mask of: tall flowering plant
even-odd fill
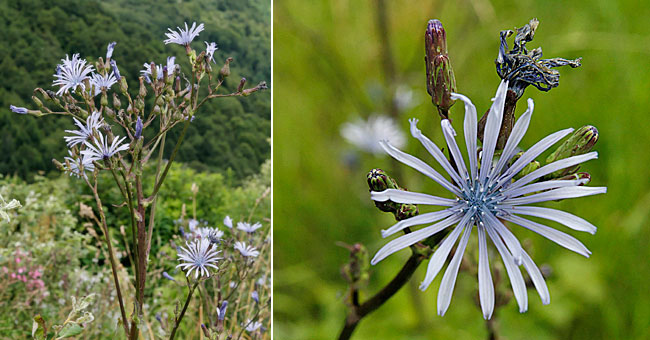
[[[233,58],[228,58],[224,66],[218,70],[213,68],[216,43],[206,43],[205,51],[196,51],[190,44],[204,30],[204,24],[169,30],[165,44],[183,45],[191,68],[183,71],[172,56],[163,64],[145,63],[139,79],[139,87],[136,94],[129,91],[126,76],[121,74],[117,61],[112,57],[116,42],[109,42],[105,58],[100,57],[92,64],[78,54],[67,55],[56,68],[53,84],[55,90],[35,89],[33,99],[37,109],[9,106],[12,111],[33,116],[60,115],[72,118],[73,128],[66,131],[65,140],[69,149],[62,161],[54,161],[59,169],[85,182],[92,192],[96,204],[97,222],[103,233],[103,239],[106,243],[121,315],[120,323],[128,339],[136,339],[139,335],[138,329],[143,316],[152,235],[155,231],[155,213],[158,194],[175,159],[189,126],[208,100],[224,97],[246,96],[267,88],[264,81],[251,88],[244,88],[246,79],[242,79],[237,90],[230,93],[219,90],[230,73],[229,64]],[[130,248],[133,254],[131,265],[134,277],[132,291],[122,293],[115,253],[109,230],[115,226],[108,226],[101,195],[98,191],[99,172],[108,172],[121,193],[124,202],[112,202],[129,211],[130,221]],[[218,268],[213,264],[219,259],[217,246],[202,242],[180,251],[182,257],[202,264],[190,277],[198,281],[197,272],[206,275]],[[182,130],[168,160],[163,160],[168,132],[179,125]],[[156,163],[152,189],[144,187],[143,167],[150,162]],[[134,306],[130,317],[126,308],[127,297],[131,297]],[[146,138],[143,130],[153,130],[151,138]],[[197,268],[190,266],[181,269],[189,271]],[[182,316],[173,321],[180,325]]]
[[[597,228],[586,220],[567,212],[537,205],[539,203],[606,193],[607,187],[587,187],[591,177],[585,172],[577,172],[581,163],[598,158],[598,153],[591,151],[598,138],[597,128],[585,126],[577,130],[569,128],[551,134],[524,150],[521,142],[531,122],[534,106],[532,99],[528,99],[526,111],[516,120],[514,114],[517,101],[529,84],[545,92],[559,85],[559,73],[552,68],[567,65],[580,67],[580,59],[570,60],[560,58],[542,59],[541,48],[528,51],[525,44],[532,40],[539,23],[534,19],[515,31],[501,31],[501,44],[496,62],[498,75],[502,78],[488,112],[479,120],[476,107],[470,99],[456,92],[456,83],[447,50],[446,34],[439,20],[430,20],[425,33],[425,56],[427,76],[427,89],[440,116],[444,148],[436,144],[419,129],[415,118],[410,120],[410,133],[428,152],[443,171],[436,170],[430,163],[402,151],[387,139],[379,142],[384,151],[399,162],[405,164],[431,179],[449,193],[443,197],[407,191],[381,169],[373,169],[368,175],[371,198],[380,210],[394,213],[397,223],[380,232],[384,238],[400,234],[377,251],[370,263],[374,265],[396,252],[410,247],[412,255],[397,276],[380,292],[362,303],[359,298],[359,283],[368,278],[367,269],[361,262],[367,251],[359,244],[351,248],[351,262],[346,265],[345,277],[350,283],[350,311],[339,339],[348,339],[361,319],[380,306],[406,283],[419,265],[428,259],[427,271],[419,289],[426,290],[446,265],[438,292],[437,311],[442,317],[449,308],[458,274],[466,253],[471,253],[465,267],[478,277],[478,305],[486,322],[491,340],[497,336],[493,318],[495,309],[505,304],[511,295],[504,292],[503,282],[493,280],[496,257],[501,257],[520,312],[528,310],[527,287],[535,287],[544,305],[550,303],[550,295],[543,273],[515,235],[518,229],[525,228],[561,246],[586,257],[592,254],[578,239],[564,232],[528,219],[534,217],[559,223],[570,229],[593,234]],[[458,101],[464,103],[465,115],[461,122],[463,138],[458,138],[449,115],[451,107]],[[542,164],[535,159],[565,137],[569,137]],[[473,233],[478,240],[478,250],[467,247]],[[515,34],[514,48],[509,51],[506,38]],[[440,209],[420,214],[421,206],[439,207]],[[477,268],[472,268],[472,259],[477,258]]]

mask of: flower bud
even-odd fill
[[[246,82],[246,78],[242,77],[242,80],[241,78],[240,83],[238,87],[237,92],[242,92],[244,86]]]
[[[206,326],[205,324],[201,324],[201,328],[204,334],[204,336],[208,338],[209,339],[211,335],[210,331]]]
[[[146,87],[144,84],[144,79],[143,77],[139,77],[139,96],[142,98],[146,97],[147,94]]]
[[[361,243],[357,243],[351,246],[349,245],[344,245],[350,252],[350,257],[349,262],[344,265],[341,269],[341,274],[346,281],[354,288],[357,289],[366,284],[369,277],[369,268],[368,251]]]
[[[36,96],[32,96],[32,99],[37,106],[42,109],[43,108],[43,104],[40,99],[39,100]]]
[[[384,202],[375,201],[375,206],[382,211],[393,213],[395,217],[398,221],[415,216],[419,213],[417,205],[396,203],[389,200]],[[367,180],[370,191],[382,191],[389,189],[406,190],[398,186],[397,182],[380,169],[372,169],[367,175]]]
[[[121,100],[120,102],[119,98],[116,93],[113,93],[113,105],[116,110],[120,110],[121,106]]]
[[[125,95],[127,94],[128,86],[127,82],[125,77],[121,77],[120,84],[120,88],[121,92]]]
[[[221,68],[220,73],[222,79],[228,77],[230,74],[230,70],[229,63],[233,61],[233,59],[232,57],[228,57],[225,62],[224,66]]]
[[[590,125],[586,125],[577,130],[546,159],[546,164],[550,163],[573,156],[584,154],[592,150],[598,139],[598,131],[596,127]],[[579,165],[559,170],[549,176],[553,178],[557,178],[575,173],[578,169]]]
[[[143,124],[142,120],[140,116],[137,117],[137,118],[135,130],[135,138],[138,139],[142,136]]]
[[[451,93],[456,91],[456,82],[452,67],[448,56],[446,38],[446,33],[440,21],[435,19],[429,21],[425,34],[425,58],[427,81],[427,91],[432,98],[432,102],[438,109],[442,118],[448,118],[448,111],[455,101],[451,99]]]

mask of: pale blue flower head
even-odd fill
[[[103,75],[94,72],[91,76],[90,83],[94,88],[94,96],[98,95],[98,94],[102,93],[102,90],[109,90],[117,81],[116,77],[115,77],[114,73]]]
[[[202,23],[197,26],[195,21],[189,29],[187,23],[185,23],[185,30],[177,26],[178,32],[174,31],[168,27],[169,33],[165,33],[168,39],[164,40],[164,43],[167,44],[173,43],[181,45],[189,45],[193,40],[196,37],[204,30],[204,24]]]
[[[230,228],[234,227],[233,226],[233,222],[229,215],[224,218],[223,224],[227,227]]]
[[[257,291],[255,289],[251,294],[251,298],[257,303],[259,303],[259,295]]]
[[[251,234],[257,230],[258,229],[262,227],[262,224],[258,222],[252,225],[250,223],[244,222],[238,222],[237,225],[237,229],[241,230],[247,233]]]
[[[109,144],[108,136],[103,136],[101,132],[98,131],[97,134],[98,134],[97,138],[93,138],[93,143],[88,142],[90,141],[85,141],[84,144],[87,148],[80,153],[85,154],[97,159],[102,159],[106,160],[112,157],[119,152],[127,150],[129,147],[129,143],[122,143],[126,137],[122,137],[116,136]]]
[[[241,254],[242,256],[247,257],[256,257],[258,256],[260,252],[254,247],[250,245],[245,244],[247,243],[237,241],[234,246],[234,249],[238,250]]]
[[[116,44],[116,42],[114,41],[110,43],[109,43],[107,47],[106,60],[109,60],[112,56],[114,48]]]
[[[248,319],[245,325],[245,330],[249,332],[253,332],[258,330],[262,325],[262,323],[257,321],[254,321],[254,322],[250,319]]]
[[[213,56],[214,58],[214,53],[218,48],[216,43],[214,42],[210,42],[209,44],[206,40],[205,42],[206,46],[206,60],[213,62],[215,62]]]
[[[61,59],[62,63],[57,66],[57,73],[53,75],[56,78],[53,83],[54,86],[60,86],[60,89],[56,93],[59,97],[69,90],[75,91],[79,87],[85,90],[85,87],[83,81],[89,78],[89,74],[94,71],[93,65],[86,65],[88,61],[79,58],[79,54],[74,54],[71,60],[67,54],[65,59]]]
[[[377,155],[383,155],[383,150],[378,142],[384,140],[388,140],[398,147],[404,146],[406,140],[404,135],[392,118],[382,115],[372,115],[367,120],[357,119],[355,121],[344,123],[341,127],[340,133],[347,141],[362,150]]]
[[[429,261],[425,278],[420,287],[423,291],[431,284],[444,265],[454,246],[458,242],[454,254],[443,276],[438,294],[437,305],[438,314],[444,315],[449,306],[462,258],[470,236],[475,226],[478,234],[479,260],[478,269],[479,299],[484,318],[490,319],[494,310],[495,297],[486,241],[491,240],[503,260],[520,312],[525,312],[528,307],[527,293],[520,266],[527,271],[544,304],[551,302],[549,292],[541,272],[515,236],[502,222],[508,221],[532,231],[570,250],[587,257],[591,252],[573,236],[520,216],[532,216],[560,223],[574,230],[595,233],[596,227],[584,219],[563,211],[528,204],[606,193],[606,187],[585,187],[585,180],[544,180],[544,175],[597,158],[596,152],[566,158],[548,164],[516,180],[512,178],[543,152],[573,131],[566,129],[550,134],[524,152],[516,161],[511,162],[528,127],[534,107],[532,99],[528,99],[528,108],[516,122],[500,156],[495,157],[495,149],[502,121],[508,82],[504,81],[500,84],[488,115],[480,159],[477,150],[477,111],[471,101],[463,95],[452,94],[451,99],[460,100],[465,103],[464,138],[469,161],[467,166],[456,140],[456,134],[449,120],[441,120],[442,130],[455,166],[450,163],[437,145],[420,132],[416,119],[411,119],[411,133],[436,160],[450,177],[450,182],[436,170],[418,158],[403,152],[387,142],[380,143],[388,154],[432,179],[452,194],[455,198],[444,198],[421,193],[390,189],[380,192],[371,192],[371,199],[383,202],[389,200],[397,203],[442,206],[443,210],[422,214],[399,222],[382,232],[383,237],[388,237],[406,228],[424,224],[428,226],[394,239],[380,249],[371,261],[373,265],[394,253],[426,239],[452,226],[456,225],[438,247]]]
[[[178,254],[179,260],[181,263],[176,267],[180,267],[187,272],[186,276],[189,276],[194,270],[195,274],[195,278],[202,276],[210,277],[210,269],[207,267],[218,269],[216,265],[217,261],[222,258],[217,256],[220,251],[216,250],[216,246],[212,245],[207,239],[197,239],[191,243],[186,243],[186,248],[182,247]]]
[[[65,130],[65,132],[73,134],[70,136],[63,136],[68,146],[71,147],[85,142],[91,138],[93,134],[93,131],[99,129],[104,123],[103,117],[102,117],[100,112],[96,111],[87,117],[85,124],[73,117],[74,122],[79,128],[79,130]]]
[[[175,56],[171,56],[167,58],[167,62],[165,66],[167,68],[168,76],[174,74],[179,66],[175,64]],[[152,72],[151,68],[151,64],[143,63],[144,69],[140,71],[145,78],[146,78],[148,82],[151,82]],[[164,74],[164,65],[155,65],[156,69],[156,79],[161,80]]]
[[[64,165],[64,171],[69,172],[70,176],[82,177],[86,178],[86,172],[94,172],[95,168],[93,161],[99,160],[98,159],[86,154],[82,154],[75,157],[72,152],[68,150],[70,157],[65,157],[66,162]]]
[[[23,107],[17,107],[13,105],[10,105],[10,109],[15,113],[22,114],[26,114],[28,113],[28,109]]]

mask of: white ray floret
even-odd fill
[[[456,251],[443,276],[438,294],[438,313],[443,316],[449,307],[459,267],[471,233],[476,228],[478,235],[479,257],[478,279],[479,283],[479,299],[484,318],[489,319],[493,315],[495,299],[488,255],[487,240],[491,240],[504,263],[520,312],[525,312],[528,307],[526,289],[520,266],[527,271],[544,304],[550,303],[550,296],[542,274],[516,237],[502,221],[508,221],[534,232],[570,250],[587,257],[591,253],[581,242],[568,234],[522,217],[520,215],[537,217],[556,222],[575,230],[595,233],[596,227],[584,219],[559,210],[527,205],[534,203],[593,195],[607,192],[605,187],[583,187],[587,180],[543,180],[546,175],[597,158],[596,152],[561,159],[544,166],[514,181],[513,179],[522,169],[546,150],[573,131],[569,129],[561,130],[546,137],[532,146],[515,161],[510,163],[529,125],[534,106],[533,101],[528,99],[528,108],[515,124],[500,157],[495,156],[496,145],[502,121],[508,82],[504,80],[499,86],[489,113],[485,129],[481,157],[477,153],[477,109],[467,97],[452,93],[452,99],[460,100],[465,104],[464,137],[469,160],[467,164],[456,141],[456,133],[447,119],[440,122],[446,143],[453,157],[453,167],[435,143],[422,134],[415,119],[410,119],[412,136],[419,141],[447,173],[454,183],[449,181],[425,162],[400,150],[386,141],[378,143],[389,155],[429,177],[453,194],[454,198],[439,197],[427,194],[391,189],[371,193],[371,199],[382,202],[389,200],[397,203],[439,206],[445,209],[402,220],[382,232],[382,237],[388,237],[408,227],[432,224],[394,239],[380,249],[370,263],[375,264],[390,255],[455,225],[453,229],[439,245],[429,262],[425,278],[420,287],[423,291],[431,284],[446,262],[453,247],[457,244]]]
[[[85,124],[73,117],[74,122],[79,128],[79,130],[66,130],[64,131],[73,135],[71,136],[64,136],[64,139],[69,147],[71,147],[78,144],[82,144],[87,141],[91,139],[94,130],[98,130],[104,123],[103,117],[102,117],[100,112],[96,111],[87,117]]]
[[[85,86],[82,82],[89,78],[89,74],[94,71],[93,65],[86,65],[88,61],[79,58],[79,54],[74,54],[71,60],[67,54],[65,59],[61,59],[62,64],[58,65],[56,74],[54,74],[55,79],[53,83],[54,86],[61,86],[56,93],[59,97],[69,90],[75,91],[79,87],[85,90]]]
[[[184,23],[185,29],[177,27],[178,31],[174,31],[170,28],[168,28],[169,32],[164,34],[169,38],[163,41],[167,44],[173,43],[181,45],[189,45],[193,40],[196,37],[204,30],[204,24],[202,23],[197,26],[195,21],[189,29],[187,23]]]
[[[186,243],[186,247],[180,247],[178,254],[178,260],[182,262],[176,267],[181,267],[182,270],[186,271],[186,276],[188,276],[194,271],[195,278],[206,276],[206,277],[210,277],[210,268],[219,269],[216,265],[217,261],[221,259],[218,255],[220,251],[216,249],[215,245],[211,244],[209,240],[201,238],[196,240],[191,243]]]
[[[234,248],[240,252],[242,256],[247,257],[256,257],[259,255],[259,251],[254,247],[250,245],[248,245],[244,242],[237,241],[234,246]]]

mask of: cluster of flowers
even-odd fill
[[[112,57],[116,42],[108,43],[105,61],[100,58],[96,68],[78,54],[73,54],[71,59],[68,54],[55,69],[53,85],[58,87],[57,93],[45,92],[45,98],[60,97],[66,101],[75,102],[71,95],[76,94],[88,101],[99,94],[103,94],[102,101],[106,101],[106,94],[114,85],[120,83],[123,92],[127,84],[121,75],[116,63]],[[95,168],[94,162],[101,160],[106,161],[120,152],[127,150],[132,146],[125,142],[126,137],[114,136],[104,119],[101,110],[91,112],[84,122],[77,116],[73,115],[74,122],[79,130],[65,130],[70,136],[64,137],[69,149],[69,157],[65,157],[65,163],[60,167],[71,175],[84,176],[86,171],[93,172]],[[168,57],[166,65],[144,64],[144,69],[140,72],[149,84],[152,78],[162,81],[169,79],[173,80],[180,71],[180,66],[175,64],[175,57]],[[185,23],[185,30],[178,28],[179,32],[171,31],[165,35],[169,38],[164,41],[167,45],[171,43],[182,45],[189,49],[189,45],[205,27],[201,24],[197,26],[195,22],[189,29]],[[217,46],[214,42],[205,42],[206,46],[205,55],[206,62],[214,62],[214,56]],[[137,141],[142,135],[143,123],[142,118],[138,115],[132,140]],[[40,114],[40,111],[10,105],[11,111],[21,114]]]
[[[39,300],[46,297],[50,294],[45,285],[44,281],[42,280],[43,270],[42,266],[35,266],[30,263],[30,253],[17,248],[13,255],[13,260],[7,263],[7,265],[0,267],[0,274],[4,282],[1,286],[8,286],[17,283],[22,283],[29,295],[34,297]]]
[[[247,296],[247,300],[252,301],[257,309],[260,303],[260,288],[268,290],[268,278],[253,269],[256,260],[260,253],[259,246],[268,241],[257,233],[262,227],[262,223],[237,222],[236,227],[230,217],[226,216],[222,222],[227,231],[207,226],[208,222],[191,219],[186,221],[179,219],[176,223],[188,226],[186,231],[182,225],[179,229],[182,238],[185,242],[185,246],[177,246],[177,254],[179,263],[176,267],[184,271],[186,277],[201,281],[215,278],[219,280],[229,276],[231,279],[228,285],[229,293],[224,295],[235,297],[234,293],[239,291],[239,302],[243,302],[241,296]],[[217,332],[223,331],[229,302],[224,299],[216,304],[220,307],[215,310],[216,328]],[[248,317],[246,321],[240,324],[241,328],[251,333],[259,334],[266,329],[260,320]],[[225,273],[230,270],[227,266],[236,267],[235,271],[237,275],[231,276]],[[163,276],[169,280],[176,281],[170,274],[164,271]],[[206,325],[204,332],[211,332]],[[258,273],[263,276],[257,278]]]

